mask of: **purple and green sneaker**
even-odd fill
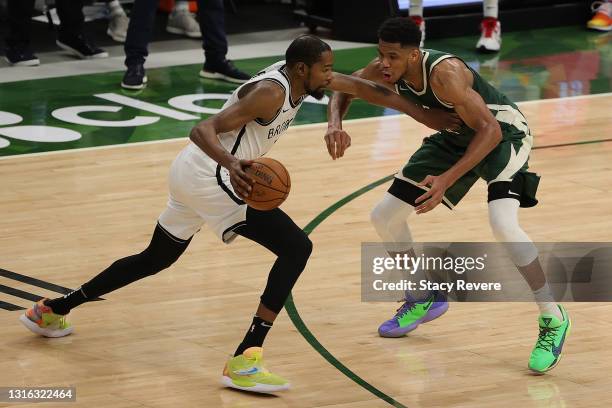
[[[397,311],[394,317],[386,321],[378,328],[378,332],[381,337],[401,337],[417,328],[419,324],[428,322],[439,317],[447,311],[449,306],[445,296],[441,292],[437,291],[431,293],[424,301],[415,301],[407,298],[404,303]]]

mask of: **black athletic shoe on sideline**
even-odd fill
[[[83,35],[74,36],[60,37],[56,41],[57,45],[64,50],[81,59],[105,58],[108,57],[108,52],[101,49],[88,42]]]
[[[147,78],[145,70],[143,64],[136,64],[128,67],[124,75],[121,85],[122,88],[127,89],[138,90],[144,88],[147,82]]]
[[[235,67],[232,61],[228,60],[225,60],[219,63],[212,63],[204,62],[203,69],[199,72],[200,77],[212,79],[221,79],[229,82],[238,83],[246,83],[251,77],[251,76]]]
[[[36,66],[40,65],[40,61],[33,53],[29,48],[25,47],[7,47],[5,53],[5,59],[10,65],[17,66]]]

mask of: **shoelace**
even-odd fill
[[[420,16],[413,16],[411,18],[416,25],[420,26],[420,24],[425,20]]]
[[[94,46],[88,42],[82,34],[77,34],[74,38],[76,41],[77,45],[81,45],[86,52],[90,53],[94,53],[96,50]]]
[[[482,25],[484,29],[484,33],[485,37],[491,37],[493,32],[495,29],[497,24],[497,20],[495,19],[485,19],[482,23]]]
[[[236,69],[236,68],[232,60],[226,59],[225,62],[231,71],[237,70]]]
[[[131,75],[144,75],[144,67],[141,65],[135,65],[128,68],[128,74]]]
[[[396,313],[395,317],[399,319],[400,318],[404,316],[411,311],[416,307],[416,302],[410,301],[407,299],[403,299],[397,302],[404,302],[404,304],[399,307],[396,311]]]
[[[554,337],[557,331],[557,328],[544,327],[540,327],[540,330],[536,347],[545,351],[551,351],[554,344]]]
[[[62,328],[66,326],[67,325],[66,320],[66,316],[63,316],[58,319],[59,327]]]
[[[66,327],[67,323],[66,319],[67,315],[59,315],[54,313],[56,316],[60,316],[57,320],[58,326],[59,328],[63,328]],[[41,309],[38,303],[34,309],[34,313],[38,319],[42,319],[42,317],[43,311],[39,310]],[[50,312],[53,313],[51,310]]]

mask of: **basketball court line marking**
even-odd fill
[[[100,150],[113,149],[125,147],[133,147],[183,141],[187,141],[189,137],[181,137],[179,138],[174,138],[140,142],[129,143],[71,149],[57,150],[52,151],[17,155],[0,156],[0,161],[5,160],[63,154],[73,152],[82,152]],[[577,100],[607,97],[612,96],[612,92],[603,93],[568,97],[533,100],[521,102],[516,102],[519,106],[528,104],[556,102],[563,101],[571,102]],[[401,114],[344,120],[342,126],[363,123],[368,123],[374,121],[384,121],[403,117],[406,115]],[[313,123],[291,126],[291,131],[295,130],[315,128],[324,126],[326,122]],[[581,144],[604,142],[610,141],[610,139],[603,139],[591,141],[581,142]],[[551,147],[560,147],[565,145],[551,145]],[[569,143],[567,146],[573,145],[575,143]]]
[[[290,294],[285,304],[285,309],[295,327],[304,338],[324,359],[350,379],[374,395],[392,406],[400,408],[407,408],[406,406],[367,382],[356,374],[336,358],[322,345],[308,328],[300,316],[294,303],[292,294]],[[319,225],[332,214],[344,205],[375,188],[391,180],[393,176],[392,174],[374,182],[352,193],[333,204],[318,215],[303,228],[308,236]]]
[[[403,404],[367,382],[338,360],[322,345],[308,328],[299,314],[291,293],[285,304],[285,308],[292,322],[298,331],[311,346],[329,363],[357,384],[377,397],[394,407],[401,408],[409,408]],[[367,185],[337,201],[319,214],[303,228],[307,235],[311,234],[322,222],[339,209],[348,203],[377,187],[393,179],[394,175],[388,175]],[[0,159],[38,156],[50,154],[67,153],[74,151],[81,151],[114,148],[127,146],[160,143],[183,140],[188,138],[178,138],[118,145],[56,151],[13,156],[0,157]],[[573,142],[565,144],[536,146],[531,150],[562,147],[612,141],[611,138],[591,141]],[[612,92],[603,94],[585,95],[574,97],[548,99],[523,102],[520,104],[540,102],[564,100],[585,99],[612,95]],[[400,115],[357,119],[344,121],[344,123],[352,123],[394,118]],[[314,123],[316,124],[297,125],[292,128],[321,126],[325,123]],[[0,301],[0,305],[6,303]]]
[[[369,383],[356,374],[335,357],[319,342],[314,334],[310,331],[301,317],[294,302],[292,294],[290,294],[285,304],[285,309],[292,322],[298,331],[311,346],[316,351],[329,363],[339,371],[360,386],[382,400],[394,407],[401,408],[409,408]],[[394,175],[388,175],[367,185],[337,201],[319,214],[302,229],[309,235],[325,220],[335,212],[348,203],[381,185],[393,179]],[[0,275],[12,278],[19,277],[17,280],[60,292],[71,291],[71,289],[39,280],[31,277],[0,269]],[[556,145],[534,147],[533,150],[594,143],[597,141],[587,141]],[[0,308],[10,311],[24,310],[19,306],[0,301]],[[9,293],[3,289],[11,289],[11,293],[15,289],[0,285],[0,292]],[[604,141],[612,141],[612,139],[605,139]],[[38,296],[32,294],[27,295]]]
[[[294,302],[292,294],[290,294],[285,304],[285,308],[292,322],[298,331],[311,346],[329,363],[350,379],[365,389],[384,401],[395,407],[408,408],[390,396],[386,394],[363,379],[346,366],[335,357],[319,342],[314,334],[310,331],[301,317]],[[350,202],[375,188],[392,180],[395,175],[389,175],[369,184],[337,201],[319,214],[302,229],[309,235],[325,220],[342,207]],[[600,141],[586,141],[555,145],[550,145],[535,147],[532,150],[580,145],[599,142]],[[605,139],[600,142],[612,141],[612,139]]]

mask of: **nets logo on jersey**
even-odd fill
[[[292,118],[287,120],[281,124],[273,128],[270,128],[268,134],[268,139],[271,139],[277,136],[286,130],[290,125],[294,118]]]

